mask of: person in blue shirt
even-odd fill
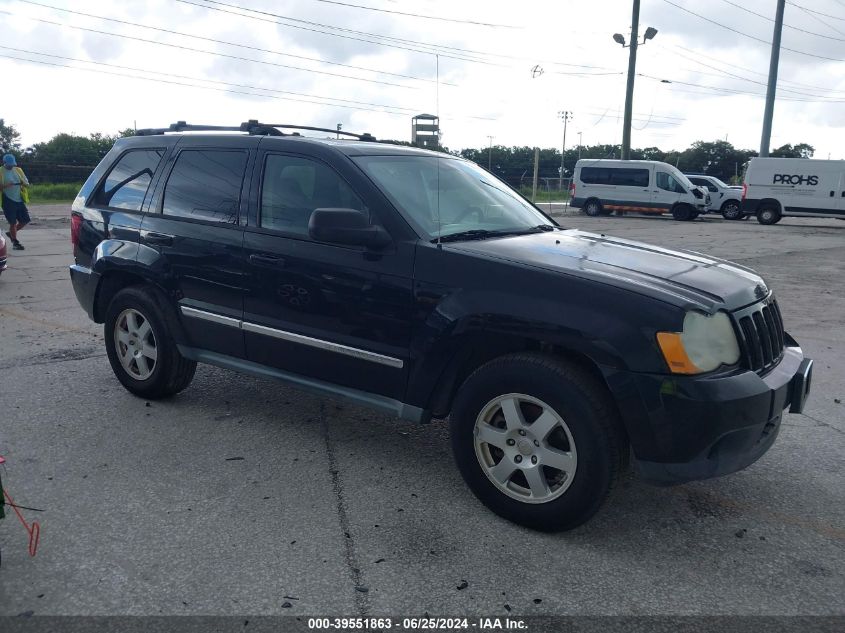
[[[0,186],[2,186],[2,210],[11,228],[7,233],[13,244],[13,250],[24,250],[23,246],[17,238],[17,233],[31,221],[26,205],[27,197],[27,189],[30,184],[23,171],[17,164],[14,155],[7,154],[3,156],[3,166],[0,170]]]

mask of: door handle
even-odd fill
[[[252,264],[264,266],[281,267],[285,267],[285,259],[279,256],[259,254],[253,254],[248,257]]]
[[[165,245],[172,245],[174,241],[174,236],[172,235],[149,231],[141,231],[141,236],[142,240],[150,244]]]

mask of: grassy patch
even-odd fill
[[[37,184],[32,184],[29,189],[30,204],[47,203],[73,202],[83,183],[63,183],[59,184],[47,183],[41,183]]]

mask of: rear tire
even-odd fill
[[[169,321],[154,292],[138,285],[120,291],[112,299],[107,310],[104,325],[104,331],[107,354],[115,375],[127,390],[138,396],[149,399],[157,399],[171,396],[185,389],[190,383],[195,373],[197,363],[182,357],[168,327]]]
[[[695,213],[691,206],[684,204],[678,204],[673,207],[671,212],[674,219],[678,221],[689,221],[695,218]]]
[[[534,353],[519,353],[496,359],[476,370],[460,388],[450,416],[451,443],[458,468],[470,489],[491,510],[510,521],[542,531],[560,531],[575,528],[590,519],[604,503],[616,483],[625,463],[626,442],[619,417],[609,393],[591,374],[572,363]]]
[[[586,215],[593,217],[596,217],[603,214],[603,209],[600,201],[594,198],[592,198],[587,200],[584,204],[583,208]]]
[[[741,219],[741,211],[739,202],[732,200],[724,203],[721,208],[721,213],[724,219],[729,220],[737,220]]]
[[[773,225],[780,221],[782,215],[779,209],[773,206],[767,206],[757,210],[757,219],[760,224],[767,225]]]

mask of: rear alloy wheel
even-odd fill
[[[781,217],[780,210],[774,207],[768,206],[757,211],[757,219],[760,224],[767,225],[773,225],[780,221]]]
[[[457,465],[469,488],[487,507],[506,519],[525,526],[544,531],[568,530],[582,524],[598,511],[618,479],[627,450],[620,420],[608,390],[588,372],[576,365],[554,357],[531,353],[519,353],[498,358],[476,370],[460,388],[450,415],[451,442]]]
[[[692,207],[686,204],[678,204],[673,207],[671,212],[674,219],[680,221],[689,221],[695,218],[696,215]]]
[[[731,200],[724,203],[721,209],[721,213],[724,219],[729,220],[736,220],[740,219],[741,212],[740,211],[740,205],[738,201]]]
[[[107,354],[114,373],[126,389],[138,396],[150,399],[162,398],[176,394],[189,385],[195,373],[196,363],[183,357],[179,352],[171,334],[172,319],[167,316],[165,300],[152,288],[133,286],[119,291],[110,302],[105,318],[104,331]]]
[[[595,199],[588,199],[584,205],[584,211],[588,216],[595,217],[601,215],[603,210],[600,201]]]
[[[154,371],[158,355],[156,341],[152,328],[148,319],[135,309],[127,308],[118,315],[114,330],[114,342],[117,355],[124,370],[135,379],[141,381],[148,379]]]

